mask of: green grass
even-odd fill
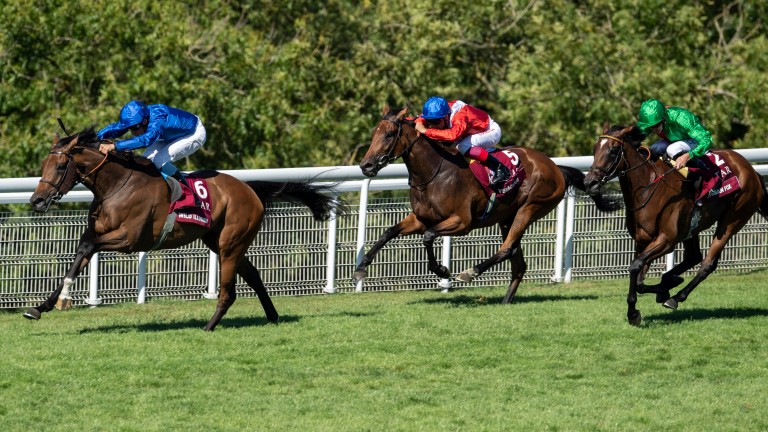
[[[273,298],[282,320],[279,325],[268,324],[256,299],[239,299],[213,334],[201,330],[214,310],[214,302],[162,301],[46,313],[39,322],[25,320],[18,311],[0,311],[0,426],[5,431],[174,430],[371,431],[541,431],[625,430],[630,431],[768,431],[768,296],[763,284],[768,272],[746,274],[716,273],[674,312],[655,304],[653,295],[639,298],[645,322],[638,328],[626,324],[626,281],[605,281],[564,285],[523,285],[513,306],[500,305],[504,288],[461,290],[446,295],[435,291]]]

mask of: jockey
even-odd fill
[[[701,123],[698,117],[686,109],[675,107],[665,107],[663,103],[655,99],[650,99],[643,102],[640,108],[638,126],[643,134],[647,135],[652,132],[661,138],[651,146],[652,153],[658,156],[666,152],[669,157],[675,161],[675,168],[680,169],[689,164],[706,170],[706,166],[698,159],[710,149],[712,142],[711,134]]]
[[[189,188],[189,184],[173,162],[190,155],[203,146],[206,140],[206,131],[200,119],[193,114],[162,104],[146,105],[138,100],[132,100],[121,109],[119,121],[108,125],[96,133],[100,140],[120,137],[130,130],[134,137],[112,143],[102,143],[98,149],[104,154],[113,150],[127,151],[146,147],[143,156],[151,160],[158,169],[164,178],[172,177]],[[196,205],[201,206],[198,197],[193,193]]]
[[[433,140],[457,143],[457,148],[461,154],[479,162],[495,172],[491,188],[496,189],[503,186],[511,174],[508,168],[504,165],[489,151],[495,148],[501,138],[501,130],[498,124],[485,112],[458,100],[448,102],[441,97],[432,96],[426,101],[423,107],[423,113],[417,118],[415,127],[418,132]]]

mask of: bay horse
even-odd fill
[[[689,181],[663,161],[652,158],[649,149],[640,145],[645,137],[637,126],[612,126],[606,123],[594,146],[594,160],[585,180],[588,194],[601,194],[602,186],[611,179],[618,177],[626,209],[626,223],[628,232],[635,242],[634,257],[629,267],[630,273],[627,316],[629,324],[638,326],[642,319],[640,311],[636,308],[637,294],[655,293],[657,303],[674,310],[686,300],[693,290],[716,269],[720,255],[727,243],[750,219],[757,212],[768,218],[768,195],[761,177],[744,157],[732,150],[711,150],[716,156],[725,161],[739,180],[740,190],[720,198],[705,200],[695,216],[695,198]],[[651,262],[673,251],[680,241],[684,247],[683,260],[663,275],[658,285],[644,285],[644,278]],[[706,255],[702,255],[699,242],[699,234],[716,223],[714,236]],[[700,263],[699,269],[689,283],[674,296],[670,296],[670,290],[685,281],[680,275]],[[692,221],[696,218],[699,222],[692,227]]]
[[[80,237],[75,259],[64,278],[46,301],[28,310],[23,316],[37,320],[45,312],[52,310],[63,290],[67,291],[94,254],[100,251],[113,251],[127,253],[153,250],[165,223],[171,201],[171,193],[166,182],[148,159],[125,152],[111,152],[105,155],[98,151],[100,141],[91,128],[62,139],[57,133],[48,155],[43,161],[41,179],[29,202],[36,212],[45,212],[79,182],[93,192],[94,198],[89,209],[87,227]],[[307,182],[288,182],[284,183],[256,181],[243,182],[227,174],[207,169],[194,174],[206,180],[211,202],[210,228],[176,221],[159,249],[178,248],[199,239],[219,257],[220,271],[219,294],[215,312],[204,329],[212,332],[236,299],[235,277],[238,273],[256,293],[270,322],[277,322],[278,316],[257,269],[245,256],[262,225],[266,204],[278,198],[306,205],[318,221],[328,220],[332,211],[343,210],[341,202],[326,193],[332,192],[333,186],[313,185]]]
[[[354,272],[353,281],[358,282],[367,276],[367,269],[380,249],[394,237],[422,233],[428,259],[428,269],[441,278],[450,278],[450,272],[445,266],[438,264],[432,245],[437,236],[463,236],[474,229],[499,224],[503,242],[494,255],[457,276],[459,282],[470,282],[493,266],[507,259],[511,260],[511,280],[502,303],[510,304],[526,271],[521,242],[524,233],[531,224],[551,212],[562,199],[568,186],[573,185],[584,191],[584,174],[575,168],[558,166],[542,152],[525,147],[508,147],[504,149],[517,155],[527,175],[513,198],[509,200],[500,200],[487,217],[483,218],[489,198],[472,173],[466,160],[457,150],[427,138],[416,131],[414,121],[406,117],[409,108],[390,110],[386,104],[382,111],[383,117],[373,131],[370,146],[359,165],[364,175],[373,177],[392,161],[402,157],[409,173],[411,213],[398,223],[388,228],[366,254]],[[599,209],[612,210],[620,204],[619,200],[604,199],[598,194],[592,197]]]

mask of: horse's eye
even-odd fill
[[[389,139],[395,136],[395,132],[393,131],[387,131],[385,134],[385,138]]]
[[[67,162],[63,162],[65,163],[60,163],[56,166],[56,170],[61,171],[65,170],[67,166]]]
[[[614,146],[610,147],[609,153],[612,155],[616,155],[620,153],[621,149],[619,146]]]

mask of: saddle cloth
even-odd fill
[[[701,188],[696,197],[696,201],[703,200],[708,200],[714,197],[723,197],[740,190],[740,184],[738,179],[724,159],[712,152],[707,152],[700,160],[707,166],[706,170],[694,167],[689,167],[689,170],[700,175],[702,179]]]
[[[176,212],[177,216],[176,221],[180,223],[189,223],[202,226],[206,228],[210,228],[211,212],[212,206],[207,182],[204,178],[195,176],[191,174],[185,176],[189,184],[192,185],[193,189],[181,184],[182,196],[177,200],[171,203],[168,213]],[[193,193],[196,193],[202,204],[202,207],[195,207]]]
[[[511,176],[498,191],[494,191],[489,187],[495,173],[481,163],[470,159],[469,162],[470,169],[483,188],[487,196],[491,196],[492,193],[496,193],[496,198],[502,198],[506,196],[514,196],[519,187],[526,178],[526,174],[523,166],[520,162],[519,156],[510,149],[496,149],[491,152],[496,158],[510,170]]]

